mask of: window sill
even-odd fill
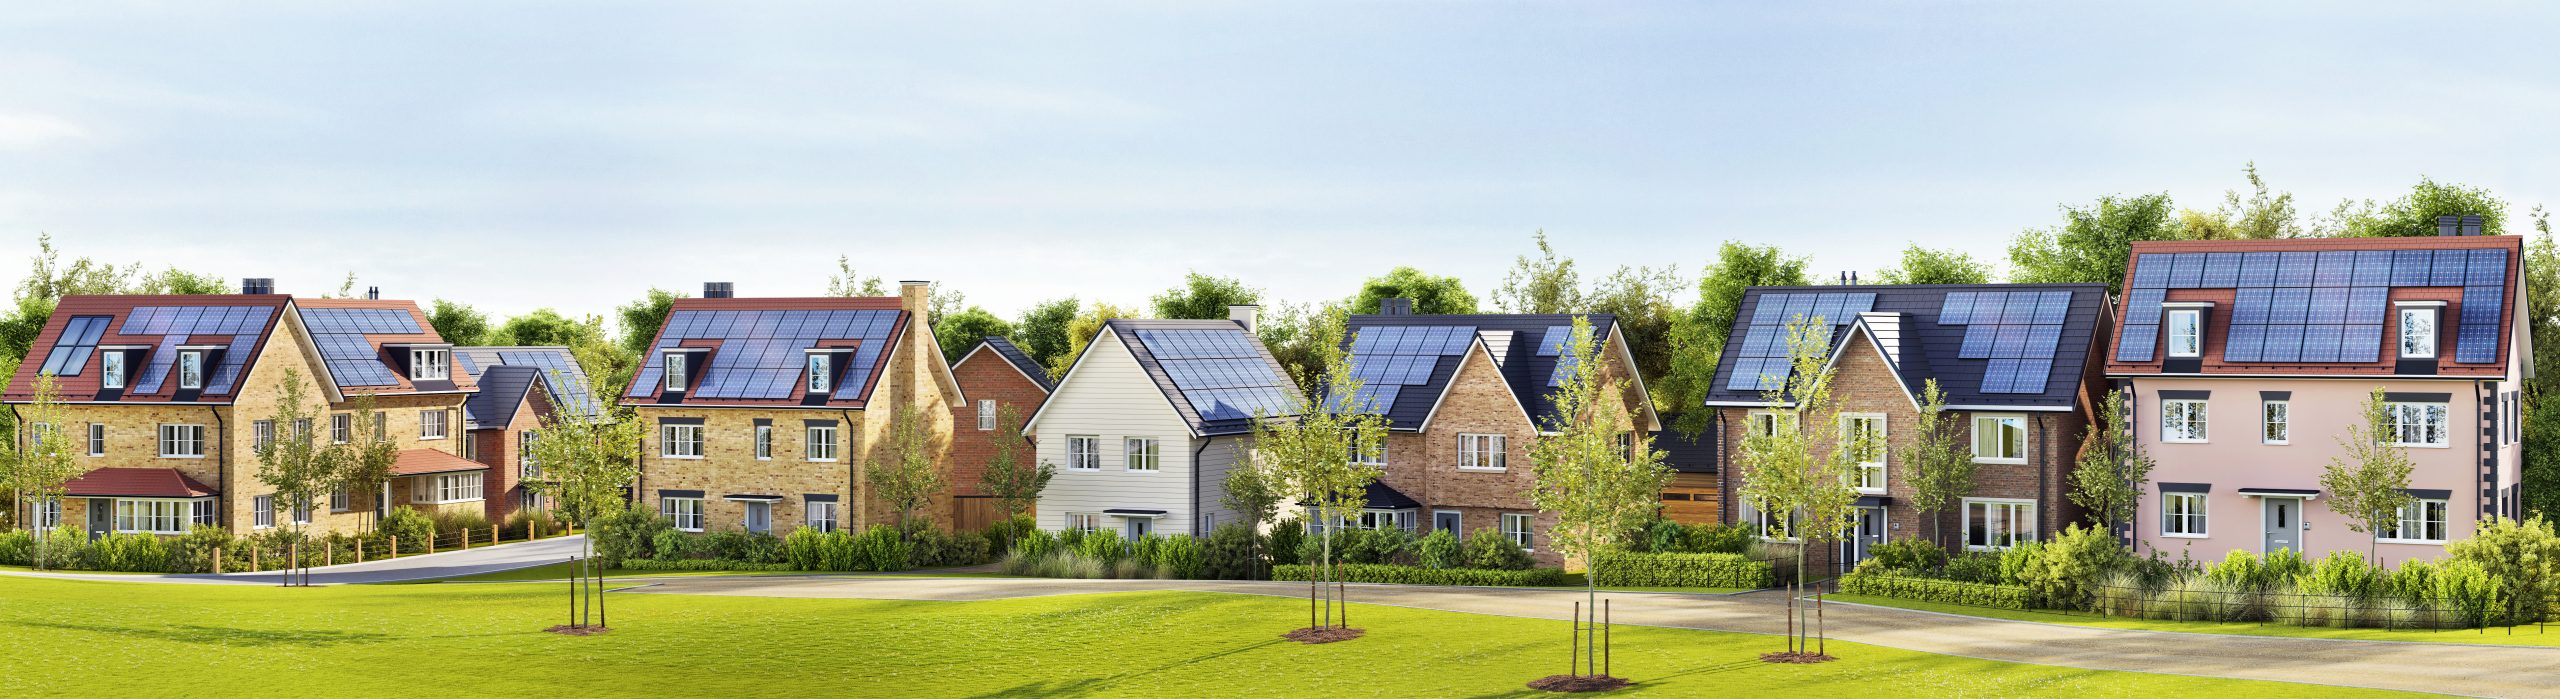
[[[2289,440],[2285,441],[2262,441],[2260,444],[2270,446],[2287,446],[2290,444]]]
[[[206,458],[202,455],[184,455],[162,454],[157,458],[170,459],[201,459]]]
[[[2450,444],[2449,443],[2437,444],[2413,443],[2395,443],[2391,445],[2400,448],[2446,449],[2450,449]]]
[[[1456,470],[1463,472],[1471,472],[1492,473],[1507,472],[1507,467],[1485,467],[1463,466],[1456,466]]]
[[[2210,539],[2209,534],[2191,534],[2169,533],[2164,533],[2159,536],[2164,538],[2187,539]]]
[[[446,436],[427,436],[423,435],[418,439],[421,441],[441,441],[449,438]]]
[[[2210,444],[2209,439],[2162,439],[2161,442],[2167,444]]]
[[[2005,551],[2014,546],[1981,546],[1968,544],[1964,547],[1969,551]]]
[[[699,527],[695,528],[675,527],[676,531],[691,533],[701,533],[705,530]]]
[[[676,455],[666,455],[662,454],[660,458],[671,460],[702,460],[704,457],[697,455],[690,456]]]
[[[1888,493],[1887,489],[1881,488],[1852,488],[1857,494],[1865,495],[1882,496]]]
[[[838,459],[827,458],[829,459],[805,459],[805,462],[812,463],[837,463]]]
[[[2446,544],[2447,540],[2390,539],[2389,538],[2376,539],[2376,543],[2389,544],[2424,545],[2442,546]]]
[[[2021,458],[1992,458],[1976,457],[1972,462],[1976,464],[1991,465],[2025,465],[2028,463],[2027,459]]]

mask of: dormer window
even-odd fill
[[[202,390],[204,381],[204,368],[206,351],[199,349],[182,349],[177,358],[177,371],[178,387],[183,390]]]
[[[680,392],[685,390],[687,383],[685,357],[683,353],[669,352],[664,355],[665,390],[671,392]]]
[[[831,361],[829,355],[824,353],[812,353],[807,355],[807,389],[809,393],[818,394],[829,392],[832,388]]]
[[[2194,358],[2202,356],[2202,308],[2176,308],[2167,311],[2167,356],[2174,358]]]
[[[2399,315],[2398,356],[2403,359],[2432,359],[2437,357],[2437,307],[2403,306],[2398,309]]]
[[[107,389],[123,389],[126,385],[126,352],[119,350],[111,350],[101,353],[101,386]]]
[[[450,350],[445,348],[419,348],[411,350],[410,376],[411,380],[448,380],[450,376]]]

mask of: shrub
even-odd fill
[[[1460,567],[1465,561],[1463,548],[1454,534],[1445,529],[1439,529],[1420,539],[1415,547],[1417,564],[1427,568],[1449,568]]]
[[[853,563],[847,570],[856,570],[890,572],[910,569],[908,545],[899,538],[897,531],[887,525],[875,524],[859,535],[852,537]]]
[[[551,511],[519,508],[510,514],[500,525],[501,537],[508,539],[523,539],[537,529],[541,532],[555,534],[563,529],[559,519]]]
[[[1662,553],[1683,552],[1686,547],[1686,529],[1679,524],[1668,520],[1657,519],[1637,530],[1629,538],[1629,550],[1637,552],[1657,552]]]
[[[2105,574],[2120,567],[2127,556],[2113,534],[2094,527],[2084,527],[2076,524],[2068,527],[2050,542],[2033,548],[2037,553],[2027,557],[2019,571],[2018,580],[2035,593],[2038,603],[2068,609],[2088,609],[2099,580]]]
[[[1905,571],[1934,571],[1940,569],[1947,559],[1945,550],[1932,543],[1916,538],[1907,538],[1888,542],[1872,548],[1870,561],[1883,568]]]
[[[1350,536],[1351,546],[1355,550],[1352,558],[1346,559],[1352,562],[1403,565],[1414,564],[1414,551],[1420,539],[1412,532],[1398,528],[1377,530],[1354,530],[1354,536]]]
[[[34,539],[31,533],[25,530],[0,532],[0,565],[32,565],[34,552]]]
[[[794,569],[790,563],[750,563],[721,559],[655,560],[646,559],[633,559],[625,562],[622,568],[639,571],[788,571]]]
[[[1231,523],[1216,528],[1202,545],[1204,561],[1199,577],[1204,579],[1241,580],[1258,577],[1262,568],[1255,560],[1254,532],[1243,525]]]
[[[1000,558],[1009,552],[1014,542],[1033,531],[1037,531],[1036,524],[1032,517],[1022,516],[991,523],[983,532],[983,536],[989,543],[988,550],[992,556]]]
[[[1750,528],[1741,525],[1707,524],[1697,524],[1685,528],[1685,544],[1682,551],[1692,553],[1720,553],[1747,554],[1752,544],[1757,538]]]
[[[1970,551],[1963,554],[1952,556],[1945,563],[1941,577],[1954,581],[1991,584],[2003,584],[2009,582],[2004,578],[2002,564],[2005,557],[2002,553]]]
[[[2295,580],[2295,595],[2336,597],[2359,602],[2369,601],[2383,595],[2388,586],[2388,571],[2366,563],[2360,554],[2349,551],[2336,551],[2311,564],[2309,571]]]
[[[1557,568],[1537,568],[1514,570],[1498,570],[1463,568],[1435,569],[1407,566],[1368,564],[1345,564],[1338,566],[1338,576],[1345,582],[1438,585],[1528,587],[1548,587],[1563,585],[1566,579],[1562,570]],[[1274,566],[1273,580],[1303,581],[1308,579],[1308,566],[1295,564]]]
[[[747,563],[766,564],[787,562],[783,553],[780,539],[768,533],[720,532],[708,536],[701,549],[711,558]]]
[[[1293,517],[1279,521],[1269,532],[1265,549],[1273,564],[1295,564],[1304,563],[1305,559],[1299,555],[1301,543],[1306,537],[1305,527]]]
[[[2027,609],[2031,594],[2027,587],[1976,583],[1890,574],[1862,568],[1841,578],[1840,584],[1842,593],[1887,597],[1925,602],[2016,610]]]
[[[1528,570],[1535,564],[1530,555],[1502,533],[1491,529],[1483,529],[1468,537],[1465,548],[1465,561],[1468,568],[1495,570]]]
[[[426,543],[432,540],[437,532],[436,523],[427,515],[413,508],[395,507],[376,527],[386,537],[396,537],[399,542],[400,552],[422,552],[426,550]]]
[[[1166,539],[1156,547],[1153,563],[1159,576],[1174,579],[1196,579],[1202,576],[1205,566],[1205,553],[1200,541],[1187,535],[1178,535]]]
[[[1604,552],[1596,557],[1590,572],[1597,585],[1616,587],[1698,587],[1760,589],[1773,586],[1774,572],[1771,564],[1750,560],[1738,554],[1722,554]]]
[[[1148,533],[1128,542],[1126,549],[1127,557],[1136,561],[1151,565],[1157,560],[1158,549],[1162,546],[1164,538],[1152,533]]]
[[[782,544],[784,555],[791,567],[798,570],[824,570],[825,558],[824,554],[827,535],[812,527],[802,527],[783,537]]]
[[[486,540],[490,524],[484,512],[476,509],[464,510],[440,510],[428,514],[437,536],[447,539],[459,539],[461,531],[470,531],[475,539]]]
[[[2453,542],[2447,546],[2450,561],[2471,565],[2495,581],[2503,597],[2495,601],[2501,608],[2500,617],[2514,623],[2540,620],[2546,616],[2545,602],[2560,585],[2560,537],[2546,521],[2537,516],[2525,522],[2493,517],[2480,523],[2471,538]]]
[[[143,572],[168,572],[172,558],[170,548],[158,535],[148,534],[110,533],[97,541],[96,556],[90,568],[100,570]]]
[[[618,567],[624,561],[654,557],[653,545],[658,532],[672,530],[672,522],[654,513],[636,508],[626,508],[605,517],[595,524],[589,534],[597,558],[607,566]]]
[[[1128,546],[1117,532],[1099,531],[1085,534],[1076,547],[1076,551],[1079,555],[1109,564],[1118,562],[1128,554]]]
[[[1061,548],[1058,535],[1046,530],[1033,529],[1023,532],[1006,555],[1018,554],[1033,559],[1045,557]]]

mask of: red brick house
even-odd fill
[[[986,336],[951,367],[967,405],[954,410],[954,434],[951,452],[953,498],[949,520],[960,530],[978,530],[1001,517],[1001,509],[981,487],[983,472],[994,456],[1002,427],[998,418],[1009,409],[1018,429],[1055,388],[1043,367],[1003,336]],[[1016,455],[1024,464],[1039,464],[1035,441],[1023,436]]]
[[[540,510],[546,507],[538,493],[524,485],[541,477],[539,468],[526,461],[530,443],[557,409],[573,409],[592,415],[602,407],[593,397],[586,375],[565,346],[532,346],[524,347],[455,347],[455,363],[480,377],[480,390],[465,405],[466,440],[462,443],[462,457],[488,466],[486,512],[491,521],[501,521],[522,509]]]

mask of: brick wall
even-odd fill
[[[994,399],[1000,411],[1011,410],[1016,427],[1041,405],[1047,393],[991,349],[980,349],[952,369],[967,402],[951,412],[954,428],[951,451],[951,474],[954,498],[946,520],[964,528],[973,528],[1000,515],[981,487],[983,472],[996,452],[996,441],[1003,426],[988,432],[979,429],[977,403]],[[1021,464],[1039,463],[1033,440],[1025,438],[1014,454]]]

